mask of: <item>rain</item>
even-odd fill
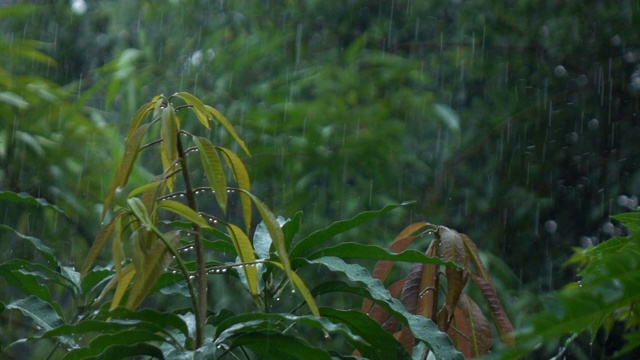
[[[0,1],[0,79],[0,191],[29,195],[60,208],[60,212],[28,203],[10,204],[8,194],[0,200],[0,221],[22,233],[52,240],[51,249],[64,252],[64,265],[79,267],[102,226],[114,216],[101,221],[106,193],[126,150],[124,141],[137,110],[155,96],[187,91],[224,114],[251,151],[246,155],[220,123],[203,132],[195,114],[181,116],[180,128],[238,153],[251,178],[251,191],[277,215],[289,219],[302,210],[301,234],[307,234],[358,214],[411,200],[416,202],[334,237],[332,245],[350,241],[387,247],[404,227],[421,220],[466,233],[479,248],[516,328],[524,327],[546,297],[579,279],[579,264],[567,264],[574,254],[633,232],[614,216],[639,210],[640,183],[639,150],[640,40],[635,22],[640,13],[636,2],[606,3],[519,0],[511,2],[469,1],[429,2],[394,0],[333,2],[305,1],[201,1],[173,0],[168,2],[68,0],[39,5],[26,1]],[[244,216],[240,191],[230,191],[228,209],[221,208],[197,159],[200,151],[194,146],[187,151],[196,198],[207,222],[216,226]],[[533,356],[548,357],[563,353],[568,358],[607,358],[620,349],[625,333],[618,321],[607,341],[602,330],[595,337],[582,336],[538,350]],[[115,190],[114,204],[125,207],[127,194],[163,172],[163,163],[149,134],[126,186]],[[12,236],[3,240],[1,261],[38,258]],[[211,264],[209,274],[220,279],[234,272],[235,256],[222,256]],[[285,308],[300,299],[300,291],[280,289],[273,308]],[[244,286],[225,277],[209,289],[213,292]],[[158,199],[184,201],[186,193],[177,190]],[[177,248],[190,261],[197,257],[191,244]],[[231,298],[222,297],[219,305],[246,311]],[[413,246],[422,253],[428,249],[428,240]],[[237,178],[227,172],[225,181],[237,187]],[[217,254],[225,251],[221,244],[209,244]],[[175,266],[166,272],[180,275]]]

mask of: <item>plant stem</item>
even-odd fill
[[[194,242],[196,258],[196,268],[197,308],[195,309],[196,331],[195,348],[197,349],[201,347],[204,341],[204,333],[208,300],[207,297],[207,290],[208,282],[206,268],[204,246],[201,235],[201,230],[199,225],[192,223],[195,238]],[[187,201],[187,205],[193,210],[197,212],[197,204],[194,190],[191,182],[185,153],[181,142],[180,133],[177,133],[177,147],[180,164],[185,185],[185,194]]]

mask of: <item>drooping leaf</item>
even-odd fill
[[[409,359],[411,358],[407,352],[393,336],[383,329],[375,321],[365,314],[359,311],[351,310],[340,310],[324,307],[320,309],[320,314],[324,317],[337,323],[346,325],[355,334],[361,337],[367,342],[368,346],[363,344],[356,347],[360,354],[368,359],[377,359],[381,360],[392,359]]]
[[[233,348],[242,346],[251,349],[259,358],[268,359],[309,359],[328,360],[332,359],[329,353],[322,349],[311,345],[300,336],[282,334],[271,330],[264,331],[253,331],[244,333],[234,337],[230,340],[230,347]]]
[[[422,316],[410,314],[404,307],[400,301],[392,297],[379,280],[372,278],[368,271],[359,265],[346,263],[340,259],[335,257],[326,257],[309,261],[309,263],[323,265],[334,271],[342,273],[348,277],[351,281],[362,284],[371,299],[378,304],[385,307],[391,314],[399,319],[404,325],[409,327],[417,340],[424,341],[431,351],[433,352],[437,359],[464,359],[463,355],[454,348],[448,336],[438,330],[437,326],[430,320]]]
[[[474,242],[470,238],[464,234],[460,234],[467,255],[476,272],[471,274],[471,278],[478,287],[486,300],[490,310],[494,323],[503,342],[508,345],[513,344],[515,340],[512,336],[513,326],[506,312],[503,307],[492,279],[481,260],[477,249]]]
[[[48,208],[52,209],[61,214],[65,215],[63,210],[57,206],[48,202],[46,199],[40,198],[36,198],[26,193],[17,193],[9,191],[0,191],[0,201],[7,201],[13,203],[20,203],[28,205],[41,207]]]
[[[157,240],[145,253],[144,272],[138,272],[138,275],[129,295],[127,303],[127,308],[133,309],[138,307],[146,297],[160,276],[165,270],[168,265],[172,260],[172,256],[164,242]],[[164,235],[165,239],[174,246],[179,242],[179,231],[173,231]]]
[[[109,209],[114,196],[118,189],[124,187],[127,183],[140,149],[140,145],[144,136],[151,125],[151,122],[136,129],[132,135],[128,137],[125,146],[125,151],[122,160],[117,168],[116,173],[105,198],[103,206],[103,210],[100,218],[104,220],[104,219]]]
[[[166,172],[178,157],[177,137],[179,128],[178,125],[178,121],[174,107],[170,104],[169,104],[162,110],[161,121],[161,130],[160,132],[162,140],[161,155],[163,163],[163,168]],[[173,181],[168,183],[170,191],[173,191]]]
[[[300,231],[301,225],[302,211],[298,211],[294,216],[285,223],[282,227],[285,243],[287,248],[290,248],[292,242],[295,235]]]
[[[129,203],[130,208],[142,224],[144,226],[149,230],[153,225],[150,214],[141,199],[134,197],[127,200],[128,205]]]
[[[157,209],[165,209],[170,211],[181,216],[185,219],[194,223],[203,228],[207,228],[210,227],[206,220],[205,220],[195,211],[186,205],[177,201],[171,200],[162,200],[157,203]]]
[[[237,183],[239,189],[249,192],[251,191],[251,185],[248,173],[241,159],[231,150],[221,147],[216,147],[217,150],[222,152],[228,165],[232,169],[232,173]],[[240,196],[242,211],[245,224],[245,229],[248,234],[250,232],[252,219],[252,209],[250,196],[243,192]]]
[[[123,210],[119,210],[114,216],[108,224],[102,228],[96,237],[89,250],[86,256],[85,262],[81,268],[81,280],[85,277],[91,268],[91,267],[99,255],[104,247],[106,243],[114,232],[116,223],[121,217],[126,215],[126,212]]]
[[[206,105],[205,107],[214,118],[225,128],[238,144],[248,156],[251,156],[249,150],[243,140],[238,135],[230,121],[220,112],[216,109],[210,106]]]
[[[297,273],[293,272],[292,271],[289,278],[291,281],[300,292],[308,306],[312,314],[316,316],[320,316],[318,308],[314,298],[306,285],[303,280],[299,277]],[[278,267],[284,270],[284,266],[280,263],[275,262],[271,261],[269,263]]]
[[[159,103],[161,104],[164,99],[160,96],[155,96],[151,101],[141,106],[136,113],[127,131],[126,140],[128,143],[131,139],[138,130],[140,127],[142,122],[147,115],[157,107]]]
[[[63,360],[98,359],[105,360],[117,358],[128,358],[143,355],[152,356],[159,359],[164,359],[162,351],[155,346],[146,342],[157,342],[161,343],[165,341],[165,337],[150,331],[142,330],[138,330],[134,328],[116,333],[100,335],[91,341],[88,346],[74,349],[69,352],[62,358]]]
[[[434,264],[446,266],[450,266],[454,268],[460,268],[459,265],[451,261],[447,261],[437,257],[430,257],[419,251],[411,249],[398,253],[390,251],[375,245],[350,242],[345,242],[332,247],[325,248],[314,253],[306,257],[308,259],[314,259],[326,256],[334,256],[342,258],[377,259],[396,261]]]
[[[34,322],[45,330],[50,330],[64,324],[64,321],[52,306],[47,302],[35,296],[31,295],[26,297],[12,302],[6,305],[6,309],[14,309],[19,311],[24,315],[31,318]]]
[[[365,211],[348,220],[342,220],[335,222],[326,228],[313,233],[301,240],[294,246],[290,253],[291,258],[300,257],[310,249],[318,245],[324,241],[353,228],[365,222],[369,221],[386,213],[396,208],[413,204],[413,202],[405,202],[400,204],[390,204],[379,210],[375,211]]]
[[[55,267],[59,266],[57,259],[53,250],[47,246],[39,239],[31,236],[25,235],[8,226],[0,224],[0,231],[7,231],[12,233],[16,235],[19,239],[24,240],[30,243],[41,256],[47,261],[49,265]]]
[[[440,329],[446,332],[449,328],[450,323],[453,319],[454,313],[463,290],[466,285],[469,275],[467,271],[469,261],[465,254],[465,250],[461,236],[457,231],[441,226],[436,231],[436,241],[438,241],[441,257],[463,264],[464,268],[447,267],[445,270],[447,281],[447,288],[444,305],[437,315],[437,322]]]
[[[228,223],[227,226],[228,231],[241,262],[246,263],[252,263],[256,260],[252,245],[247,235],[240,228],[233,224]],[[255,264],[242,266],[249,289],[252,296],[257,297],[258,293],[258,273]]]
[[[488,321],[477,304],[469,297],[465,294],[462,294],[454,315],[449,332],[449,334],[457,348],[468,358],[476,358],[482,355],[488,354],[492,346],[493,335],[493,331]]]
[[[202,102],[198,98],[191,94],[186,92],[179,92],[174,95],[183,99],[187,104],[191,105],[200,123],[208,129],[210,128],[209,121],[211,117],[208,110]]]
[[[113,280],[104,288],[103,295],[107,291],[111,289],[114,284],[116,289],[111,302],[110,310],[117,308],[120,304],[131,282],[136,274],[136,268],[134,264],[130,263],[122,269],[122,271],[120,275],[113,278]],[[102,295],[98,298],[102,298]]]
[[[210,186],[213,190],[219,206],[220,206],[224,213],[226,213],[227,201],[227,187],[225,175],[220,159],[214,146],[208,139],[201,137],[194,137],[193,139],[200,153],[200,157],[202,162],[204,171],[207,177]]]

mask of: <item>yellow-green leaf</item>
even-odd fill
[[[208,111],[231,135],[243,150],[246,154],[250,156],[250,153],[245,143],[239,136],[230,122],[221,112],[214,108],[208,105],[204,105]]]
[[[135,267],[131,263],[122,270],[121,276],[114,279],[117,283],[115,292],[111,303],[110,310],[112,310],[118,307],[128,287],[136,273]]]
[[[115,226],[115,222],[119,215],[117,215],[106,226],[101,229],[88,252],[84,263],[81,269],[81,279],[84,279],[94,262],[104,247],[107,241],[113,233]]]
[[[173,163],[178,158],[177,141],[178,126],[174,108],[170,103],[162,110],[161,125],[161,135],[163,143],[162,149],[163,149],[169,164]]]
[[[133,212],[140,221],[147,229],[151,229],[153,224],[150,217],[148,212],[144,204],[141,199],[135,197],[127,200],[127,202]]]
[[[174,95],[183,99],[187,104],[191,105],[199,121],[208,129],[210,128],[209,123],[210,117],[206,115],[209,113],[202,102],[192,94],[185,92],[179,92]]]
[[[291,281],[300,292],[303,297],[307,303],[312,314],[319,317],[320,315],[319,310],[315,301],[312,295],[304,282],[295,272],[291,272],[291,276],[289,278]],[[277,262],[269,261],[269,263],[274,265],[278,267],[286,272],[285,268],[282,264]]]
[[[105,215],[109,208],[114,195],[118,187],[124,187],[127,183],[133,167],[133,165],[138,155],[141,143],[143,138],[151,124],[151,123],[142,126],[136,130],[132,136],[127,138],[125,145],[125,150],[122,161],[120,163],[105,199],[101,218],[104,219]]]
[[[251,227],[252,214],[251,199],[249,195],[247,195],[251,190],[251,185],[248,173],[241,159],[232,151],[223,147],[215,147],[224,154],[226,162],[232,170],[233,175],[236,180],[238,187],[242,190],[246,191],[248,193],[242,193],[240,197],[243,215],[244,219],[247,233]]]
[[[194,137],[194,141],[199,150],[204,170],[209,182],[210,186],[214,191],[218,203],[225,214],[226,212],[227,200],[226,181],[223,167],[215,147],[209,140],[203,137]]]
[[[229,223],[227,226],[228,231],[241,262],[246,263],[252,263],[256,260],[252,245],[247,235],[237,226]],[[254,263],[253,265],[242,266],[244,272],[251,295],[255,297],[258,295],[258,272]]]
[[[135,115],[128,129],[127,134],[127,142],[131,138],[133,134],[137,131],[141,124],[143,119],[155,108],[157,103],[161,98],[160,96],[156,96],[149,102],[141,106]]]
[[[197,212],[186,205],[177,201],[171,200],[165,200],[158,202],[157,209],[166,209],[175,213],[183,217],[187,220],[200,226],[204,228],[210,227],[208,224]]]

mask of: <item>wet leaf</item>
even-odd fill
[[[251,155],[245,143],[239,136],[230,122],[223,114],[216,109],[208,105],[204,105],[207,110],[229,133],[243,150],[249,157]]]
[[[203,228],[207,228],[210,227],[206,220],[203,219],[197,212],[186,205],[177,201],[171,200],[162,200],[157,203],[157,209],[165,209],[183,217],[185,219]]]
[[[252,245],[247,235],[237,226],[229,223],[227,226],[228,231],[241,262],[244,263],[252,263],[256,260]],[[258,272],[255,264],[242,266],[248,286],[248,289],[252,296],[257,297],[258,293]]]
[[[200,152],[200,156],[203,166],[204,171],[207,177],[210,186],[213,190],[219,206],[220,206],[224,213],[226,213],[227,201],[227,188],[225,174],[220,159],[214,146],[208,139],[201,137],[194,137],[193,139]]]
[[[332,271],[339,272],[347,276],[351,281],[362,284],[371,299],[378,304],[386,308],[391,314],[399,319],[404,325],[409,327],[415,337],[421,341],[424,341],[433,352],[437,359],[445,359],[449,360],[458,359],[464,359],[463,355],[455,349],[447,335],[439,331],[436,325],[430,320],[422,316],[410,314],[398,299],[393,298],[378,279],[372,278],[368,271],[359,265],[346,263],[340,259],[335,257],[325,257],[318,259],[308,261],[312,264],[320,264],[326,266]]]
[[[178,92],[173,96],[177,96],[181,98],[188,104],[192,106],[195,113],[200,123],[208,129],[210,128],[209,124],[210,116],[208,116],[209,112],[203,103],[197,98],[191,94],[186,92]]]
[[[251,190],[251,184],[249,176],[244,164],[238,156],[231,150],[221,147],[215,147],[224,154],[226,162],[232,170],[232,173],[240,189],[245,191],[248,193],[241,193],[240,197],[245,227],[247,233],[250,231],[252,219],[252,213],[251,198],[248,194]]]
[[[381,209],[376,211],[369,211],[363,212],[348,220],[342,220],[335,222],[326,228],[313,233],[301,240],[295,245],[291,251],[290,256],[293,258],[301,256],[307,251],[334,236],[345,232],[359,225],[382,215],[396,208],[410,205],[414,202],[405,202],[401,204],[394,204],[388,205]]]

